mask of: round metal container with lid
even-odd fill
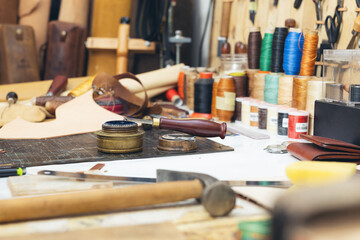
[[[138,128],[137,123],[131,121],[117,120],[115,121],[108,121],[102,124],[102,130],[100,130],[95,133],[97,136],[97,146],[99,151],[107,153],[128,153],[137,152],[142,150],[143,143],[143,139],[144,131]]]

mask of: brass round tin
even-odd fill
[[[166,134],[159,137],[158,144],[158,148],[161,150],[167,151],[184,152],[190,152],[195,151],[197,147],[196,144],[196,138],[193,136],[188,134],[182,133],[175,133],[171,134]]]
[[[137,123],[130,121],[125,121],[122,120],[118,121],[108,121],[102,124],[102,130],[100,130],[95,133],[97,136],[97,147],[99,151],[107,153],[128,153],[137,152],[142,150],[143,143],[143,139],[144,131],[139,129]]]

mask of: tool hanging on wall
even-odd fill
[[[252,23],[254,24],[255,20],[256,11],[257,9],[257,5],[256,0],[250,0],[249,5],[249,17]]]
[[[231,11],[232,0],[222,0],[222,13],[220,29],[220,33],[218,39],[218,49],[217,56],[219,57],[221,56],[221,52],[222,46],[224,42],[227,42],[229,32],[229,28]]]
[[[169,38],[169,42],[172,43],[174,43],[176,48],[176,64],[179,64],[180,62],[180,49],[183,44],[187,43],[191,43],[191,38],[182,36],[182,31],[180,30],[176,30],[175,32],[175,36]]]
[[[328,15],[325,20],[325,28],[329,43],[330,43],[333,49],[335,49],[335,45],[338,40],[340,33],[340,29],[342,21],[342,15],[341,11],[338,10],[343,7],[343,0],[338,0],[337,6],[336,7],[335,12],[333,16]]]
[[[302,3],[302,0],[295,0],[293,7],[296,9],[299,9]]]
[[[359,13],[356,19],[355,19],[353,27],[352,34],[353,35],[347,47],[347,49],[354,49],[355,47],[355,41],[358,36],[360,32],[360,17]],[[356,0],[357,6],[359,9],[360,5],[360,0]]]
[[[321,0],[313,0],[314,4],[315,4],[316,16],[317,22],[316,20],[317,25],[316,30],[319,30],[321,26],[320,22],[322,21],[322,15]]]

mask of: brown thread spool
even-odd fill
[[[252,28],[251,27],[248,39],[248,47],[247,51],[248,55],[248,65],[249,69],[259,69],[260,65],[260,61],[261,47],[262,39],[260,31],[260,29],[256,27]]]
[[[258,107],[258,128],[261,129],[266,129],[267,127],[267,112],[268,106],[264,104],[260,104]]]
[[[317,47],[319,38],[317,32],[314,31],[310,33],[305,35],[304,45],[303,46],[303,53],[301,62],[301,66],[299,75],[302,76],[314,76],[315,62],[317,55]]]
[[[258,103],[254,102],[251,102],[250,105],[250,126],[254,127],[258,127]]]
[[[307,85],[308,81],[312,79],[312,77],[304,76],[306,77],[300,76],[294,78],[293,87],[293,94],[292,107],[296,108],[299,110],[305,110],[306,108],[307,89]]]
[[[235,85],[232,77],[230,76],[223,76],[225,77],[221,77],[219,83],[217,87],[216,103],[216,107],[217,117],[218,117],[220,121],[225,121],[229,122],[234,114],[235,104]]]
[[[242,102],[244,98],[238,97],[236,98],[235,111],[235,121],[237,121],[241,122],[241,116],[242,106]]]
[[[247,77],[245,73],[230,73],[229,75],[233,77],[233,79],[235,86],[236,97],[245,97],[247,96],[248,86],[248,81]]]
[[[259,70],[249,69],[247,71],[246,69],[246,74],[248,78],[248,94],[250,97],[254,97],[253,94],[254,85],[255,75],[258,71]]]

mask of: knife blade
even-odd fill
[[[47,170],[43,170],[38,172],[39,175],[56,176],[78,179],[89,180],[103,180],[120,182],[127,183],[140,183],[144,184],[149,183],[156,183],[158,179],[154,178],[136,177],[116,176],[112,176],[93,174],[80,173],[70,172],[57,171]],[[242,187],[240,186],[266,187],[285,188],[289,188],[293,184],[289,181],[268,181],[264,180],[258,181],[236,180],[224,180],[223,182],[231,186],[235,186]]]
[[[131,121],[142,124],[151,125],[155,127],[159,127],[161,129],[175,130],[181,132],[190,134],[194,136],[209,137],[219,137],[223,139],[225,138],[227,127],[227,123],[222,123],[220,124],[212,121],[200,119],[180,119],[158,118],[153,118],[152,120],[146,119],[139,119],[127,117],[124,119]]]

